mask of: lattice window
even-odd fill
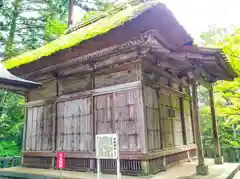
[[[52,104],[48,104],[43,106],[31,107],[27,109],[27,118],[25,148],[26,150],[35,151],[50,151],[52,148],[52,112],[53,108]]]
[[[60,102],[58,103],[57,108],[58,106],[57,127],[57,150],[70,151],[91,151],[93,147],[92,143],[93,143],[92,139],[93,139],[91,111],[90,109],[91,105],[91,98],[89,97],[85,97],[87,98],[78,99],[70,101]]]

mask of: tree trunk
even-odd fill
[[[13,55],[13,48],[14,38],[16,30],[17,23],[17,19],[20,13],[21,3],[22,0],[15,0],[13,6],[14,6],[13,8],[12,17],[10,25],[10,29],[8,37],[5,45],[5,49],[4,60],[8,59],[9,58]]]
[[[68,0],[69,4],[68,2],[68,28],[70,28],[73,24],[73,0]]]

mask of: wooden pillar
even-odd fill
[[[148,144],[147,127],[147,120],[145,104],[144,100],[145,96],[144,91],[144,86],[142,83],[141,86],[139,89],[139,100],[140,98],[139,107],[139,118],[141,122],[141,134],[142,152],[143,154],[147,154],[148,152]],[[143,160],[141,161],[142,175],[146,176],[150,174],[150,168],[149,161],[147,160]]]
[[[192,94],[193,112],[193,116],[195,132],[195,137],[197,148],[198,166],[197,164],[196,171],[197,175],[208,175],[208,167],[209,166],[205,165],[203,149],[202,141],[201,136],[201,131],[199,115],[199,106],[198,102],[197,85],[198,82],[195,75],[192,79]]]
[[[191,123],[193,138],[193,143],[196,143],[195,136],[194,122],[193,119],[193,103],[192,105],[193,101],[192,103],[192,97],[189,102],[190,112],[191,119]],[[188,95],[191,97],[192,96],[191,93],[190,87],[189,85],[188,91]]]
[[[182,128],[183,140],[183,144],[186,145],[187,145],[186,129],[185,121],[184,110],[184,104],[183,97],[181,97],[179,98],[180,102],[179,100],[180,104],[180,110],[181,120]],[[181,93],[183,91],[181,86],[180,89]]]
[[[58,95],[59,97],[59,78],[57,73],[52,74],[54,75],[56,84],[55,83],[56,87],[56,94],[54,103],[51,105],[53,105],[52,112],[52,125],[53,123],[52,127],[53,131],[52,132],[52,153],[56,153],[58,151],[57,146],[57,122],[58,124],[57,117],[58,110],[57,107],[57,100],[56,102]],[[52,156],[52,163],[51,168],[53,168],[54,169],[56,164],[55,161],[56,156]]]
[[[212,126],[213,138],[215,153],[215,164],[223,164],[223,157],[221,155],[221,151],[219,139],[217,125],[215,109],[214,104],[214,97],[213,86],[214,85],[210,84],[209,91],[209,96],[211,112],[212,120]]]
[[[27,129],[27,125],[28,119],[27,121],[28,117],[28,109],[25,105],[24,109],[25,107],[24,112],[24,122],[23,126],[22,141],[22,153],[24,153],[26,146],[26,139]],[[22,156],[21,161],[21,165],[24,166],[24,156]],[[25,99],[25,103],[29,102],[28,101],[28,97],[26,95]]]

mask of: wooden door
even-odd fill
[[[33,107],[29,107],[27,110],[27,118],[26,131],[25,150],[30,151],[50,151],[52,148],[52,130],[53,132],[52,125],[53,104],[48,104],[46,105],[42,105]]]
[[[126,90],[118,92],[101,95],[95,96],[94,99],[95,107],[94,111],[95,115],[95,128],[96,134],[103,134],[118,133],[120,140],[120,150],[125,151],[132,151],[141,150],[140,139],[140,127],[138,115],[139,99],[139,92],[135,89],[131,90]]]
[[[93,145],[92,146],[93,138],[92,128],[91,105],[91,100],[90,96],[85,98],[79,99],[69,101],[59,102],[57,106],[58,110],[57,121],[57,150],[70,151],[92,151]]]

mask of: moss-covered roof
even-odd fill
[[[138,5],[131,5],[124,9],[114,14],[110,14],[107,16],[99,20],[79,29],[68,34],[64,35],[53,41],[35,50],[29,51],[22,54],[18,56],[12,58],[4,62],[4,66],[8,69],[15,68],[20,66],[37,60],[43,57],[48,56],[58,51],[72,47],[82,42],[90,39],[98,35],[101,35],[106,33],[112,29],[122,25],[127,21],[135,18],[143,12],[149,8],[157,4],[160,1],[149,1],[151,2],[136,4]]]

